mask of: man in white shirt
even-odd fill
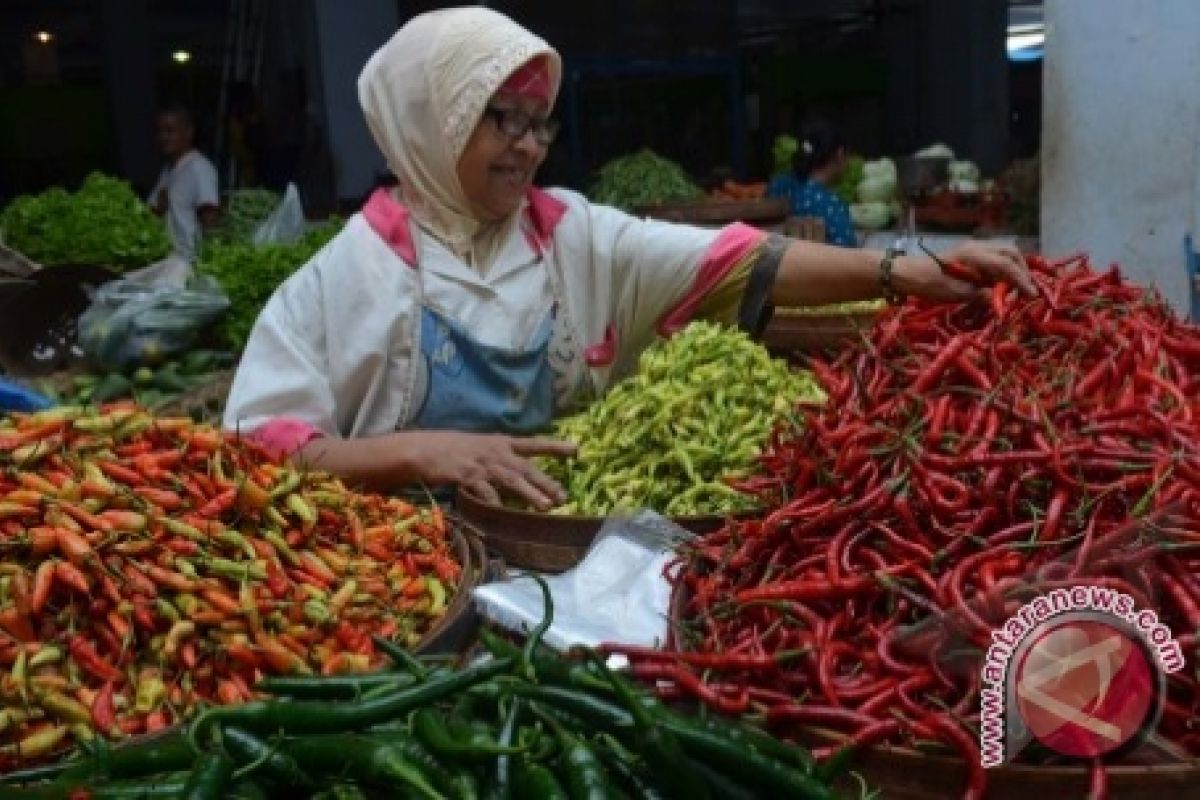
[[[190,113],[184,106],[172,105],[160,112],[156,119],[157,139],[167,163],[147,201],[155,213],[166,218],[167,229],[177,255],[191,262],[195,258],[202,229],[212,227],[218,218],[219,208],[217,173],[212,163],[193,146],[194,122]]]

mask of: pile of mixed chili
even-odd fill
[[[776,431],[757,475],[745,484],[771,511],[696,540],[681,558],[675,652],[612,647],[631,656],[635,674],[655,683],[663,695],[697,697],[726,713],[760,713],[774,730],[794,735],[807,725],[831,729],[859,745],[941,743],[961,753],[969,768],[966,797],[981,797],[985,780],[978,754],[981,670],[992,633],[1034,596],[1078,584],[1123,592],[1173,630],[1189,664],[1196,655],[1200,605],[1200,330],[1177,319],[1158,296],[1125,282],[1115,268],[1097,273],[1082,256],[1051,264],[1034,256],[1029,264],[1040,295],[1026,299],[1000,284],[977,303],[937,307],[913,301],[886,314],[863,341],[829,364],[812,364],[830,397],[825,409],[807,409],[802,427]],[[1200,692],[1194,672],[1170,672],[1158,737],[1177,758],[1200,754]],[[1097,760],[1092,781],[1099,797],[1105,784],[1105,770]]]
[[[693,800],[786,797],[802,800],[831,800],[834,768],[816,765],[808,750],[779,741],[758,728],[718,718],[700,719],[675,713],[622,676],[614,675],[594,652],[582,651],[565,658],[539,646],[552,614],[548,590],[542,582],[547,611],[522,648],[485,629],[481,637],[488,653],[479,663],[460,669],[416,658],[384,638],[375,642],[395,663],[372,675],[268,677],[256,687],[264,696],[244,705],[217,707],[201,713],[187,726],[110,748],[103,744],[72,760],[0,776],[0,797],[93,799],[175,797],[197,800],[276,797],[373,798],[544,800],[678,797]]]
[[[265,675],[365,672],[383,663],[371,633],[413,644],[443,613],[461,575],[441,512],[393,498],[353,493],[334,477],[277,463],[250,443],[184,419],[155,418],[130,405],[114,405],[101,410],[65,407],[0,420],[0,725],[0,769],[58,752],[98,736],[117,738],[167,728],[199,704],[243,702]]]

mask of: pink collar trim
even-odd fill
[[[379,188],[370,197],[364,205],[361,213],[368,224],[406,264],[414,268],[417,264],[416,249],[409,220],[410,215],[406,207],[395,199],[387,189]],[[531,188],[527,194],[527,211],[533,234],[543,248],[552,241],[555,229],[567,211],[567,205],[538,188]]]
[[[567,205],[541,189],[532,188],[527,192],[528,214],[534,232],[542,245],[548,245],[553,239],[554,231],[566,213]]]
[[[386,242],[396,255],[411,267],[416,267],[417,263],[416,251],[409,223],[409,213],[405,207],[394,199],[386,188],[379,188],[373,193],[364,206],[361,213],[372,229]]]

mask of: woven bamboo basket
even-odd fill
[[[606,519],[601,517],[550,514],[509,508],[484,501],[468,492],[459,491],[456,501],[458,513],[479,529],[488,550],[502,557],[507,564],[543,572],[557,573],[574,567],[583,558]],[[706,533],[719,529],[728,517],[724,515],[673,517],[673,522],[694,533]]]

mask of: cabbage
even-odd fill
[[[864,162],[862,170],[864,178],[890,178],[894,183],[897,179],[897,172],[895,164],[891,159],[886,157],[873,161]]]
[[[849,209],[851,218],[856,227],[866,229],[878,229],[886,227],[889,221],[890,213],[888,202],[865,202],[851,205]]]
[[[857,190],[858,199],[860,203],[872,203],[876,202],[885,203],[896,196],[897,183],[895,177],[865,177],[859,184]]]

